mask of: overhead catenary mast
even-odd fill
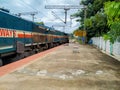
[[[34,22],[35,15],[39,13],[37,12],[24,12],[16,14],[19,16],[24,15],[31,15],[32,17],[32,21]]]
[[[84,8],[84,6],[80,5],[46,5],[45,8],[48,9],[61,9],[65,10],[65,20],[64,22],[66,25],[67,21],[67,11],[71,9],[77,9]]]

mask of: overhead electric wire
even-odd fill
[[[53,15],[64,23],[65,23],[61,18],[52,11],[52,13]]]
[[[22,2],[28,6],[32,9],[38,12],[39,13],[40,13],[44,16],[48,17],[49,18],[48,16],[47,16],[43,13],[35,8],[29,4],[22,0],[20,1]]]
[[[21,1],[31,8],[35,10],[35,11],[39,11],[33,7],[29,4],[22,0]]]
[[[47,17],[49,19],[51,18],[49,17],[45,14],[43,13],[39,10],[35,8],[29,4],[22,0],[20,0],[22,5],[24,5],[26,8],[26,6],[32,9],[33,10],[37,11],[37,12],[42,14],[42,15]],[[20,4],[20,3],[19,2],[19,4]]]
[[[49,17],[45,14],[41,12],[38,10],[39,12],[48,18],[51,18]],[[46,2],[47,4],[48,2],[49,1],[45,0]],[[39,0],[35,0],[38,1],[40,4]]]
[[[39,13],[43,14],[44,15],[43,13],[35,8],[29,4],[22,0],[21,1],[31,8],[38,12]]]

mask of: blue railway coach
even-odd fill
[[[54,30],[51,28],[43,25],[39,25],[31,21],[26,20],[21,18],[20,17],[9,14],[9,12],[7,12],[0,10],[0,65],[1,67],[3,63],[7,61],[4,60],[4,58],[12,55],[13,57],[14,55],[14,59],[20,59],[27,56],[32,53],[34,53],[40,51],[44,49],[50,48],[59,44],[61,44],[67,42],[68,42],[68,38],[67,34],[64,33],[59,31]]]

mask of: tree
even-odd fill
[[[84,22],[84,8],[83,10],[79,10],[78,12],[73,15],[78,18],[79,16],[79,19],[77,21],[81,23],[81,26],[78,28],[83,29],[83,27],[86,27],[87,34],[87,38],[89,42],[89,39],[95,36],[101,36],[103,34],[107,33],[109,30],[109,28],[107,24],[107,16],[108,15],[104,14],[104,3],[107,1],[111,1],[109,0],[82,0],[80,4],[88,6],[87,7],[86,13],[87,12],[86,18],[87,18]]]
[[[120,2],[115,2],[117,1],[109,2],[111,1],[105,3],[105,8],[104,6],[105,13],[107,16],[107,20],[108,22],[107,23],[110,28],[110,31],[106,34],[108,34],[110,38],[109,39],[111,43],[114,43],[120,36]]]
[[[44,22],[36,22],[37,24],[44,25]]]

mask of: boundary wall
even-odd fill
[[[120,57],[120,42],[117,42],[117,41],[113,44],[111,44],[109,40],[107,41],[106,41],[101,37],[94,37],[92,38],[93,44],[94,45],[98,48],[104,51],[105,52],[110,54],[113,55]]]

